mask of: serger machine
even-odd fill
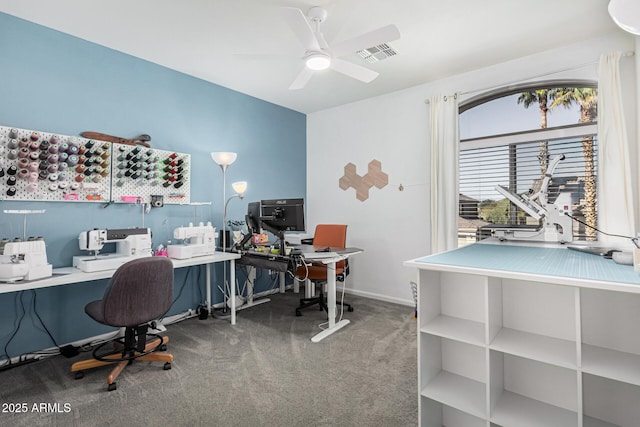
[[[93,255],[85,256],[73,256],[73,266],[83,271],[88,272],[116,269],[121,265],[135,258],[147,257],[152,255],[152,241],[151,230],[148,228],[133,228],[129,229],[95,229],[80,233],[78,240],[80,249],[93,252]],[[115,243],[116,247],[116,253],[100,254],[100,252],[106,243]]]
[[[52,265],[47,262],[47,257],[45,243],[43,239],[39,238],[34,240],[24,241],[2,242],[0,245],[0,282],[13,282],[21,280],[34,280],[52,276]]]
[[[534,227],[502,226],[491,227],[495,236],[501,240],[520,240],[567,243],[573,241],[572,218],[566,214],[571,214],[571,193],[564,192],[559,194],[554,203],[548,203],[548,188],[553,172],[560,161],[566,157],[561,153],[552,159],[541,181],[540,189],[535,193],[533,189],[526,195],[518,195],[501,186],[496,186],[495,189],[536,220],[542,220],[542,225]]]
[[[209,221],[206,226],[200,223],[197,227],[190,223],[188,227],[179,227],[174,230],[173,237],[178,240],[182,240],[185,244],[173,245],[168,245],[167,251],[170,258],[179,259],[186,259],[199,256],[211,255],[215,253],[216,246],[215,242],[216,232]]]

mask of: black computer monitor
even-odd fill
[[[272,232],[297,231],[305,231],[304,216],[304,199],[300,198],[294,199],[283,199],[261,200],[261,221],[264,228]]]
[[[245,217],[245,221],[250,234],[256,234],[260,233],[261,229],[260,223],[261,211],[261,202],[249,202],[247,209],[247,213]]]

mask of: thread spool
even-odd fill
[[[58,183],[58,187],[62,190],[66,189],[68,187],[68,183],[63,181],[62,181]]]
[[[39,175],[38,173],[34,171],[35,172],[30,172],[28,178],[27,178],[29,182],[37,182]]]
[[[44,140],[40,142],[40,150],[44,150],[46,151],[50,145],[50,144],[48,140]]]
[[[51,183],[48,188],[49,191],[54,191],[58,190],[59,186],[58,183]]]
[[[102,178],[102,176],[98,174],[97,174],[93,176],[92,179],[93,182],[96,183],[100,182]]]
[[[11,187],[7,189],[6,194],[7,196],[11,197],[15,195],[16,193],[16,189],[15,187]]]
[[[84,172],[86,168],[83,164],[79,164],[75,169],[76,172],[78,173],[82,173]]]
[[[66,142],[62,142],[58,144],[59,150],[59,152],[66,152],[69,148],[69,144]]]
[[[69,155],[65,152],[59,152],[58,157],[59,155],[58,160],[60,162],[66,162],[66,159],[67,161]]]
[[[18,178],[23,179],[27,179],[28,175],[29,177],[29,173],[28,169],[24,168],[23,168],[19,170],[18,174]]]
[[[60,162],[58,165],[59,172],[67,169],[68,167],[68,163],[66,162]]]
[[[9,139],[8,143],[7,144],[7,148],[12,149],[17,149],[19,146],[19,141],[16,139]]]
[[[183,182],[179,181],[180,182],[176,182],[174,185],[174,189],[175,188],[177,189],[182,187],[183,186]]]
[[[67,153],[70,155],[77,155],[79,151],[79,149],[78,145],[74,144],[69,144],[69,146],[67,150]]]
[[[59,136],[57,135],[52,135],[49,140],[50,143],[53,144],[57,144],[59,141]]]
[[[77,165],[79,160],[79,156],[77,155],[70,155],[69,157],[68,155],[67,161],[66,163],[71,167]]]
[[[47,167],[47,171],[50,173],[57,173],[59,168],[58,165],[59,164],[51,164]]]
[[[28,148],[26,147],[21,147],[18,152],[18,156],[21,158],[26,158],[28,157],[30,153]]]
[[[9,186],[15,186],[17,181],[16,177],[12,175],[7,178],[6,184]]]
[[[65,181],[67,178],[67,173],[63,172],[62,173],[58,173],[58,177],[57,180],[60,181]]]
[[[40,146],[40,143],[37,141],[32,141],[29,145],[29,149],[33,151],[35,150],[39,150]]]
[[[39,158],[39,152],[35,151],[33,151],[29,154],[29,158],[32,160],[38,160]]]
[[[48,152],[51,154],[57,154],[59,150],[58,149],[58,145],[56,144],[51,144],[48,149]]]
[[[48,176],[48,173],[45,168],[45,170],[41,170],[38,175],[38,179],[41,180],[46,180]]]
[[[29,163],[29,167],[28,167],[31,172],[37,172],[39,167],[39,162],[35,161],[33,161]]]
[[[19,154],[17,150],[16,149],[12,149],[7,153],[7,157],[9,160],[13,160],[19,157]]]
[[[59,157],[57,154],[53,154],[49,156],[47,160],[50,164],[58,163],[59,159]]]
[[[39,154],[38,159],[42,161],[46,161],[48,157],[49,156],[48,151],[41,151]]]
[[[28,158],[20,158],[18,162],[18,167],[21,168],[27,168],[29,164],[30,163]]]
[[[58,180],[58,174],[56,173],[50,173],[48,176],[49,181],[51,181],[53,182]]]
[[[36,192],[38,189],[38,183],[36,182],[32,182],[34,183],[29,183],[27,186],[27,191],[31,193]]]
[[[79,188],[79,184],[76,182],[72,182],[69,187],[72,191],[78,190]]]
[[[3,177],[4,177],[5,173],[3,168],[1,166],[0,169],[0,178]]]
[[[28,147],[29,143],[29,140],[26,138],[21,138],[18,145],[20,148],[26,147],[24,148]]]
[[[30,136],[31,141],[38,141],[40,138],[40,133],[36,131],[33,131]]]
[[[7,169],[7,173],[9,176],[13,176],[17,174],[18,170],[16,166],[12,165]]]
[[[79,183],[84,181],[84,175],[80,174],[75,177],[75,181]]]
[[[14,128],[12,128],[11,130],[10,128],[9,135],[8,133],[9,138],[14,139],[18,137],[18,130]]]

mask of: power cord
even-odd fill
[[[594,230],[599,233],[612,237],[617,237],[629,239],[633,242],[636,247],[640,248],[639,237],[633,237],[629,236],[610,233],[605,232],[585,222],[566,212],[563,214],[567,216],[573,220]]]

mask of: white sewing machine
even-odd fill
[[[78,238],[80,250],[94,251],[94,255],[73,257],[73,266],[83,271],[88,272],[116,269],[121,265],[136,258],[147,257],[152,255],[151,246],[152,248],[151,231],[149,228],[134,228],[130,229],[97,229],[81,232]],[[107,254],[99,254],[106,243],[116,243],[116,252]]]
[[[505,226],[490,226],[497,238],[501,240],[523,240],[566,243],[573,241],[572,218],[566,215],[571,213],[571,193],[560,193],[554,203],[548,203],[548,188],[553,172],[560,161],[566,157],[561,153],[553,158],[543,176],[542,182],[539,190],[531,195],[518,195],[501,186],[497,186],[494,188],[536,220],[543,220],[542,226],[531,227]]]
[[[190,223],[188,227],[179,227],[175,229],[173,235],[174,239],[183,240],[184,244],[178,245],[168,245],[167,251],[170,258],[179,259],[186,259],[194,257],[214,254],[216,248],[215,239],[217,234],[209,221],[206,226],[200,223],[197,227]]]
[[[43,239],[36,240],[9,242],[5,243],[2,251],[0,251],[0,282],[13,282],[21,280],[34,280],[52,276],[52,265],[47,262],[46,247]]]

